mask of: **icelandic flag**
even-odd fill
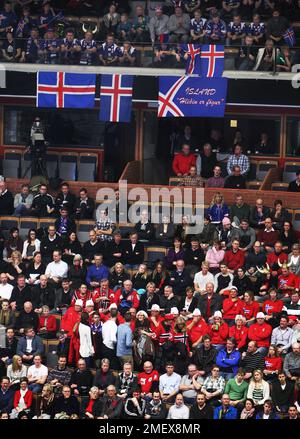
[[[100,99],[100,120],[110,122],[130,122],[131,120],[132,101],[133,85],[133,76],[129,75],[113,74],[105,74],[101,76]]]
[[[294,31],[293,27],[290,27],[284,32],[283,37],[283,38],[286,44],[290,47],[291,47],[295,46],[296,42],[295,34]]]
[[[96,75],[94,74],[89,74],[57,72],[37,72],[37,94],[36,105],[37,107],[60,108],[94,108]]]
[[[228,78],[202,78],[195,76],[184,76],[180,77],[164,76],[159,78],[158,114],[158,117],[224,117],[226,103],[227,87]]]
[[[201,60],[200,56],[201,52],[201,45],[199,44],[183,44],[181,47],[185,54],[184,56],[186,59],[186,55],[188,55],[186,62],[186,70],[185,74],[187,75],[196,74],[200,75],[201,71]]]
[[[224,69],[224,45],[216,45],[212,44],[210,45],[203,45],[201,48],[201,76],[206,77],[221,77],[223,73]]]

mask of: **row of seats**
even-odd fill
[[[92,182],[96,180],[98,164],[98,155],[95,153],[82,152],[84,153],[66,152],[59,153],[57,152],[48,152],[45,157],[47,174],[49,178],[55,178],[59,177],[65,180],[80,181],[88,181]],[[31,178],[32,174],[32,169],[30,166],[32,163],[32,159],[30,153],[15,149],[4,150],[3,169],[3,173],[6,177],[13,178]]]

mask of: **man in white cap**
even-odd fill
[[[86,301],[85,312],[87,312],[88,313],[91,318],[94,312],[94,304],[93,300],[90,299]]]
[[[61,323],[61,329],[67,331],[68,331],[68,336],[71,337],[73,333],[73,329],[76,323],[80,323],[81,315],[83,307],[83,302],[81,299],[77,299],[74,306],[69,307],[67,311],[62,318]]]
[[[249,327],[248,335],[248,339],[252,341],[256,341],[257,343],[258,351],[265,355],[266,355],[268,351],[268,347],[270,346],[270,340],[272,332],[272,328],[270,324],[265,323],[265,315],[263,312],[259,312],[256,317],[256,323],[255,323]]]
[[[202,340],[204,335],[209,333],[209,329],[208,326],[205,321],[202,317],[201,315],[201,311],[197,308],[193,311],[192,316],[192,320],[188,321],[187,324],[187,328],[189,339],[192,344],[192,349],[196,349],[199,348],[202,343]]]
[[[160,314],[160,312],[161,310],[159,305],[158,304],[154,304],[151,306],[149,319],[150,323],[150,327],[151,331],[155,332],[161,323],[164,319]]]

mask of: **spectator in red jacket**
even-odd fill
[[[275,288],[271,288],[268,293],[269,298],[264,302],[262,306],[262,310],[265,314],[266,318],[266,322],[268,322],[273,328],[277,326],[278,326],[279,322],[278,317],[279,319],[279,313],[281,313],[284,303],[283,301],[278,299],[279,294]]]
[[[138,381],[138,383],[141,387],[141,389],[142,397],[151,400],[153,392],[158,390],[159,386],[159,373],[155,370],[154,370],[152,362],[148,361],[146,361],[143,366],[143,372],[140,372],[137,377]]]
[[[274,345],[270,345],[268,352],[264,360],[265,362],[265,368],[263,371],[264,375],[264,379],[268,381],[275,381],[278,377],[278,373],[282,370],[283,360],[278,354],[278,350],[276,346]]]
[[[248,337],[250,341],[256,341],[257,343],[258,351],[265,355],[267,354],[268,348],[270,344],[270,339],[272,331],[272,327],[269,324],[265,323],[265,316],[263,312],[259,312],[256,317],[256,323],[250,326],[248,333]]]
[[[267,257],[267,262],[270,268],[272,276],[277,276],[279,271],[280,271],[280,264],[287,263],[288,259],[288,255],[282,250],[282,243],[279,241],[277,241],[274,246],[274,251],[268,254]]]
[[[14,407],[10,415],[11,420],[12,419],[17,419],[20,412],[26,411],[26,413],[29,413],[32,404],[32,400],[33,394],[31,390],[29,390],[28,385],[28,380],[26,377],[22,377],[20,381],[20,390],[15,391],[14,400],[14,404],[13,402]]]
[[[137,291],[133,289],[131,280],[127,280],[123,282],[123,287],[116,291],[116,293],[114,298],[114,302],[118,307],[119,312],[123,315],[132,307],[133,307],[138,310],[139,304],[139,300]]]
[[[45,305],[42,308],[42,313],[39,318],[38,335],[43,338],[47,339],[56,338],[56,335],[57,325],[55,316],[50,314],[49,306]]]
[[[273,251],[274,247],[275,244],[279,237],[279,232],[278,230],[274,230],[273,226],[273,222],[271,218],[267,217],[265,220],[265,228],[259,232],[257,236],[257,240],[261,242],[261,244],[265,249],[268,253],[269,252]]]
[[[190,170],[191,166],[196,166],[196,158],[194,154],[190,152],[190,146],[187,144],[183,144],[182,148],[182,152],[176,155],[175,155],[172,166],[173,170],[177,177],[184,177],[188,175]]]
[[[248,329],[246,326],[246,318],[242,315],[236,315],[235,320],[235,325],[230,327],[229,330],[229,337],[231,337],[235,338],[237,344],[236,347],[239,351],[246,351],[247,347],[247,343]]]
[[[213,320],[212,324],[209,325],[209,334],[211,337],[211,342],[213,347],[218,350],[223,348],[226,343],[226,340],[228,336],[229,330],[229,328],[226,322],[224,322],[221,311],[216,311],[213,316]]]
[[[69,308],[62,318],[61,323],[61,329],[68,332],[68,336],[71,337],[73,334],[73,329],[76,323],[80,323],[81,315],[83,307],[83,302],[81,299],[77,299],[75,303],[74,308],[73,306]]]
[[[278,277],[278,289],[281,294],[283,294],[283,298],[285,298],[289,299],[293,291],[298,289],[299,287],[299,277],[292,273],[290,273],[289,268],[284,264],[281,269],[281,273]]]
[[[243,268],[245,256],[243,251],[239,249],[240,244],[238,240],[234,239],[232,242],[231,249],[230,249],[225,252],[224,261],[223,261],[227,266],[230,272],[233,273],[239,268]]]
[[[254,300],[254,293],[251,291],[247,291],[244,293],[243,308],[242,313],[241,313],[246,319],[246,323],[248,327],[253,323],[255,322],[256,316],[259,311],[259,303]]]
[[[192,316],[192,320],[191,320],[187,322],[187,326],[189,341],[191,342],[192,346],[193,349],[197,348],[202,341],[204,335],[208,334],[209,330],[209,328],[204,319],[201,315],[201,311],[197,308],[193,311]]]
[[[243,312],[243,304],[242,300],[238,298],[238,291],[237,287],[233,286],[232,286],[230,290],[230,293],[228,298],[223,301],[223,318],[228,325],[230,327],[234,325],[235,323],[235,317]]]

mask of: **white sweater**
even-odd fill
[[[94,353],[94,348],[92,343],[91,330],[88,326],[81,323],[80,322],[79,327],[80,348],[79,351],[81,357],[86,358],[92,356]]]

